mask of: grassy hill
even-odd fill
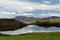
[[[2,35],[0,36],[0,40],[60,40],[60,32],[52,32],[50,33],[31,33],[19,35],[12,36]]]
[[[52,26],[56,27],[60,27],[60,20],[55,19],[57,20],[52,19],[50,20],[37,20],[35,24],[39,26],[46,27],[47,27],[47,28]]]
[[[23,23],[14,19],[0,19],[0,31],[3,31],[14,30],[22,28],[26,26],[27,25]]]

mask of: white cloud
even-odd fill
[[[12,16],[10,15],[15,15],[17,13],[13,12],[0,12],[0,18],[14,18],[16,16]]]
[[[0,7],[3,7],[5,9],[13,9],[18,11],[22,11],[24,13],[17,14],[18,13],[10,12],[2,12],[2,14],[0,13],[2,15],[12,15],[12,14],[17,15],[18,15],[22,16],[20,15],[25,16],[34,16],[32,15],[37,16],[32,13],[25,13],[24,12],[28,11],[29,12],[29,11],[38,10],[50,10],[57,9],[57,11],[60,7],[59,3],[58,5],[50,5],[38,3],[28,2],[24,1],[20,1],[10,0],[0,0]],[[47,15],[48,17],[48,14],[41,14],[41,16],[45,15],[43,16]],[[47,1],[46,1],[43,3],[51,3]],[[56,14],[51,14],[54,15],[58,15]],[[51,15],[50,13],[49,15]],[[3,17],[4,16],[2,16],[2,17]],[[10,16],[8,16],[8,17],[9,17]]]
[[[6,15],[17,14],[15,12],[0,12],[0,16],[1,14]]]
[[[7,0],[3,1],[5,0],[0,0],[0,4],[4,4],[6,8],[9,8],[14,9],[20,11],[26,11],[39,10],[43,10],[50,9],[54,9],[60,7],[60,5],[53,5],[41,4],[29,2],[23,1],[19,1]],[[44,2],[47,3],[49,2]]]
[[[18,14],[15,15],[19,16],[33,16],[35,14],[31,13],[22,13]]]
[[[44,14],[46,13],[39,14],[27,13],[22,13],[18,14],[15,15],[19,16],[26,16],[35,17],[44,18],[45,17],[56,16],[60,17],[60,14],[56,13],[52,13]]]
[[[54,13],[53,13],[43,14],[45,13],[39,14],[27,13],[22,12],[17,14],[18,13],[12,12],[0,12],[0,18],[13,18],[17,16],[24,16],[33,17],[37,17],[44,18],[45,17],[56,16],[60,17],[60,14]],[[15,16],[10,16],[13,15]]]

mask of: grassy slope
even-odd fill
[[[16,30],[24,27],[27,26],[26,24],[14,19],[0,19],[0,31],[5,31],[12,30]]]
[[[37,20],[35,24],[39,26],[46,27],[47,28],[52,26],[59,27],[60,27],[60,20],[56,20],[52,19],[50,20]]]
[[[9,36],[2,36],[1,34],[0,39],[1,40],[60,40],[60,33],[59,32],[57,33],[37,33],[27,34],[21,35]]]

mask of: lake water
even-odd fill
[[[60,32],[60,28],[53,27],[47,28],[41,27],[34,25],[30,25],[25,27],[24,28],[12,31],[0,31],[0,33],[10,35],[15,35],[28,33],[37,32]]]

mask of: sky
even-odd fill
[[[56,16],[60,17],[60,0],[0,0],[0,18],[13,18],[17,16],[22,16],[35,17],[40,17],[40,18],[52,16]]]

